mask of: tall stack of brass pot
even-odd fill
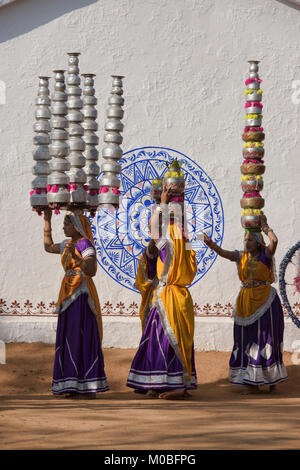
[[[258,68],[259,61],[249,61],[250,66],[249,71],[249,76],[245,83],[247,88],[245,92],[246,101],[245,108],[246,113],[245,118],[245,122],[246,126],[242,137],[244,141],[243,150],[243,154],[244,160],[241,169],[242,190],[244,194],[240,202],[242,212],[241,223],[244,228],[257,231],[261,230],[261,216],[264,205],[264,200],[259,193],[263,188],[263,180],[262,176],[265,171],[265,167],[263,159],[264,155],[264,146],[263,142],[265,135],[261,126],[262,120],[262,91],[260,87],[261,80],[258,73]]]

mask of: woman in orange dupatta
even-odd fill
[[[262,217],[263,230],[270,240],[269,246],[267,248],[261,232],[245,231],[243,251],[228,251],[221,248],[205,235],[204,240],[207,245],[222,257],[237,263],[239,277],[241,281],[241,287],[234,312],[234,344],[230,360],[230,370],[229,379],[232,384],[246,386],[242,393],[260,393],[259,386],[268,385],[270,392],[274,392],[276,384],[283,381],[288,377],[282,358],[283,346],[284,319],[281,303],[275,288],[270,285],[274,282],[274,262],[273,258],[277,245],[277,238],[272,229],[268,226],[266,216]]]
[[[152,256],[157,252],[156,266],[158,283],[151,294],[149,309],[141,311],[142,316],[143,332],[139,347],[132,363],[127,382],[127,386],[141,392],[147,392],[146,397],[153,398],[177,399],[188,396],[187,390],[197,388],[197,382],[195,369],[193,340],[194,336],[194,319],[193,302],[187,286],[191,284],[197,271],[195,252],[189,249],[188,240],[183,236],[182,219],[179,223],[172,221],[166,229],[164,236],[152,243]],[[136,286],[143,295],[149,286],[145,279],[144,272],[140,268],[136,281]],[[161,198],[162,205],[166,207],[170,198],[169,190],[164,188]],[[149,267],[149,260],[144,259],[144,263]],[[158,223],[158,214],[155,223],[153,215],[153,224]],[[146,318],[142,315],[146,311]]]
[[[44,215],[45,224],[44,231],[44,247],[47,252],[61,254],[61,261],[65,273],[61,286],[56,311],[58,318],[52,390],[53,394],[64,394],[68,397],[77,398],[95,398],[97,392],[102,392],[109,389],[104,370],[103,354],[101,349],[102,327],[100,305],[96,289],[92,278],[96,273],[97,268],[96,253],[89,221],[84,215],[68,212],[64,220],[64,234],[70,238],[59,244],[53,244],[51,232],[51,210],[45,210]]]

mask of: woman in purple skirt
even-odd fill
[[[143,393],[150,398],[175,399],[182,399],[189,395],[187,391],[197,387],[197,382],[194,358],[194,317],[193,302],[187,286],[191,284],[197,271],[195,252],[189,248],[188,241],[184,236],[182,229],[182,221],[178,222],[172,218],[169,224],[165,226],[165,235],[159,239],[151,241],[140,262],[135,285],[142,295],[142,307],[140,311],[142,326],[142,336],[138,350],[133,360],[127,381],[127,386],[135,389],[136,392]],[[162,205],[166,206],[171,201],[170,190],[164,188],[161,199]],[[157,212],[153,217],[158,225],[159,216]]]
[[[65,234],[69,238],[60,244],[53,244],[51,232],[51,210],[45,210],[44,215],[44,249],[49,253],[61,254],[61,260],[65,273],[62,283],[57,304],[58,319],[52,388],[53,394],[65,395],[72,398],[95,398],[97,392],[103,392],[109,389],[104,370],[103,354],[101,349],[102,327],[100,305],[96,289],[92,279],[96,272],[97,267],[95,247],[88,218],[83,215],[70,212],[65,216],[63,229]]]
[[[221,248],[205,235],[204,240],[207,245],[222,257],[237,263],[239,277],[242,284],[236,303],[234,314],[234,345],[230,360],[230,370],[229,379],[232,384],[246,386],[242,393],[260,393],[259,386],[268,385],[270,392],[274,392],[277,384],[287,379],[287,374],[282,355],[283,349],[284,318],[281,303],[275,288],[270,285],[274,282],[273,258],[277,245],[277,237],[267,224],[266,216],[262,216],[262,228],[270,242],[267,248],[260,232],[245,231],[243,251],[228,251]]]

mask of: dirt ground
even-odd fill
[[[6,345],[6,365],[0,365],[0,449],[66,449],[73,450],[88,449],[92,450],[105,449],[170,449],[178,450],[199,449],[236,449],[300,449],[300,365],[293,365],[291,354],[285,353],[284,358],[290,379],[278,386],[279,393],[275,395],[265,394],[241,396],[241,388],[229,385],[227,380],[229,353],[213,352],[197,352],[195,356],[199,386],[188,400],[167,401],[160,399],[144,399],[125,386],[127,375],[135,350],[105,349],[104,354],[106,371],[111,391],[98,395],[96,400],[69,400],[51,395],[51,380],[55,346],[41,343],[15,343]]]

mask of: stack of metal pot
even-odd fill
[[[98,197],[98,193],[100,185],[97,176],[99,175],[100,169],[97,163],[98,157],[98,151],[96,147],[98,144],[98,138],[95,132],[98,128],[96,120],[97,116],[97,112],[96,108],[97,100],[95,96],[94,81],[94,74],[81,74],[84,78],[83,99],[83,111],[84,119],[82,126],[84,129],[84,134],[83,138],[85,143],[85,151],[84,155],[86,160],[86,165],[84,169],[87,177],[87,204],[91,211],[91,212],[96,211],[99,204]]]
[[[85,185],[87,178],[84,169],[86,162],[85,156],[83,154],[85,147],[85,142],[83,139],[84,130],[81,124],[84,118],[82,113],[83,103],[81,97],[82,91],[80,87],[81,80],[79,73],[79,53],[68,53],[67,93],[68,97],[67,103],[68,107],[68,113],[67,117],[69,122],[69,142],[70,152],[69,156],[70,168],[68,174],[70,181],[70,201],[73,206],[86,207],[87,203],[87,194]]]
[[[52,95],[51,106],[51,115],[52,113],[51,125],[52,129],[51,134],[50,154],[52,158],[50,164],[50,168],[51,172],[48,177],[47,196],[49,206],[58,209],[62,206],[66,206],[70,202],[69,183],[69,179],[67,172],[70,168],[70,164],[67,158],[69,153],[68,136],[68,130],[69,122],[66,116],[68,112],[67,103],[67,95],[65,91],[65,83],[64,70],[55,70],[55,80],[54,91]]]
[[[109,207],[119,207],[120,190],[119,192],[120,182],[119,175],[121,171],[121,167],[118,162],[122,158],[123,152],[120,146],[123,140],[121,133],[124,127],[121,121],[124,114],[122,107],[124,103],[123,95],[122,82],[123,76],[113,75],[111,94],[108,101],[109,106],[107,110],[107,119],[105,125],[105,132],[104,139],[105,145],[102,151],[102,155],[105,162],[101,166],[102,175],[100,180],[99,199],[99,205],[104,208]]]
[[[56,210],[63,209],[73,210],[77,209],[88,210],[93,217],[99,206],[111,206],[118,207],[120,194],[119,188],[121,167],[118,162],[122,157],[123,152],[120,146],[123,140],[120,134],[123,130],[121,119],[124,113],[122,107],[124,103],[122,84],[122,76],[113,76],[113,81],[105,129],[103,156],[105,162],[102,166],[102,179],[98,181],[100,170],[97,164],[98,156],[98,138],[95,133],[98,128],[96,121],[97,116],[95,91],[94,86],[94,74],[82,74],[84,81],[83,99],[81,99],[82,91],[80,87],[79,60],[80,53],[68,53],[68,74],[65,82],[64,70],[55,70],[55,85],[51,101],[49,95],[49,77],[39,77],[39,89],[36,104],[36,118],[34,144],[38,147],[34,150],[33,158],[37,162],[33,168],[34,179],[30,193],[30,204],[39,214],[48,207]]]
[[[261,227],[261,221],[262,209],[264,206],[264,200],[259,193],[263,188],[263,178],[262,176],[265,171],[265,167],[263,159],[264,155],[264,146],[263,142],[265,135],[261,126],[262,122],[262,91],[260,87],[261,80],[258,73],[258,68],[259,61],[250,61],[249,76],[245,82],[246,88],[245,95],[246,99],[245,108],[245,122],[246,126],[242,137],[244,141],[243,150],[243,154],[244,160],[241,166],[241,186],[244,194],[240,202],[242,213],[241,221],[243,228],[253,230],[260,231]]]
[[[48,206],[47,195],[47,177],[50,173],[50,170],[48,162],[51,158],[49,151],[50,138],[49,134],[51,129],[50,124],[51,113],[50,108],[51,101],[49,95],[49,77],[43,76],[39,76],[39,86],[38,95],[36,101],[36,111],[35,113],[36,121],[34,125],[34,130],[36,134],[34,137],[35,150],[33,152],[33,158],[36,162],[33,168],[33,174],[35,177],[32,183],[32,189],[30,192],[30,202],[32,207],[36,207],[39,212]]]

